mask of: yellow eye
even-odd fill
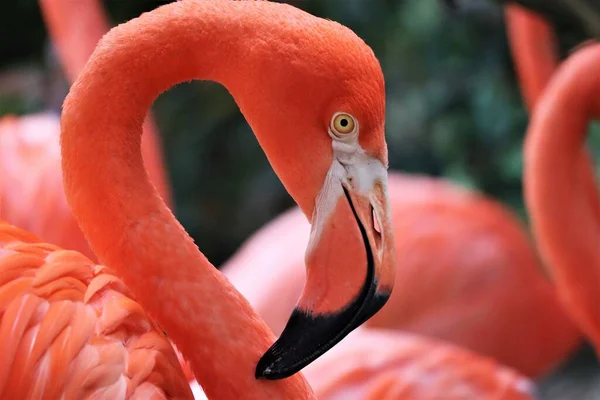
[[[331,129],[336,136],[342,136],[347,135],[351,133],[355,130],[355,126],[356,126],[354,118],[350,114],[344,113],[338,113],[333,116],[331,124]]]

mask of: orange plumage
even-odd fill
[[[467,399],[488,400],[534,400],[534,383],[511,369],[498,364],[495,360],[479,356],[468,351],[443,342],[403,333],[360,328],[319,360],[305,369],[304,373],[319,399],[324,400],[344,399],[342,400],[463,400]]]
[[[101,41],[73,85],[63,106],[61,122],[61,155],[66,198],[95,255],[114,270],[144,309],[159,324],[182,351],[207,394],[216,398],[257,399],[314,398],[295,360],[313,360],[330,348],[325,346],[311,347],[330,335],[337,341],[367,319],[382,305],[393,286],[393,250],[387,230],[385,241],[374,243],[372,226],[363,234],[368,210],[374,209],[383,221],[389,220],[386,187],[387,151],[384,134],[385,91],[380,66],[371,49],[349,29],[333,22],[314,17],[290,6],[267,2],[199,1],[187,0],[163,6],[111,30]],[[346,291],[348,302],[359,302],[352,315],[344,314],[344,303],[333,331],[327,321],[314,325],[312,333],[293,329],[287,342],[273,344],[273,335],[246,301],[207,260],[175,218],[152,183],[144,165],[140,146],[143,121],[151,102],[167,88],[188,79],[213,79],[227,86],[249,122],[283,183],[308,213],[313,207],[323,214],[319,228],[325,230],[341,222],[349,225],[343,234],[352,240],[361,240],[372,256],[371,277],[360,284],[368,288],[367,297]],[[338,169],[340,154],[333,154],[331,143],[337,139],[328,130],[329,119],[341,111],[354,114],[363,130],[352,137],[361,155],[351,175]],[[98,373],[82,368],[86,378],[107,381],[123,369],[107,357]],[[280,124],[292,119],[307,123],[289,127],[305,135],[281,135]],[[128,305],[104,303],[109,316],[120,314]],[[11,324],[20,318],[20,313],[2,315],[2,324]],[[359,275],[366,266],[350,264],[344,273]],[[337,181],[324,181],[328,168],[337,171]],[[336,54],[343,47],[350,57],[324,57],[324,53]],[[315,251],[327,247],[327,238],[312,243]],[[137,332],[119,337],[124,344],[135,340]],[[316,90],[315,83],[329,83],[329,91]],[[56,387],[64,395],[71,382],[64,382]],[[294,153],[301,148],[293,165],[285,153]],[[296,331],[309,339],[295,343]],[[243,64],[227,64],[241,56]],[[370,208],[371,193],[379,200]],[[301,169],[304,179],[301,183],[295,174]],[[271,102],[280,106],[276,109],[263,106]],[[311,60],[321,63],[316,73]],[[19,370],[14,361],[7,371]],[[221,50],[224,43],[228,45],[228,56]],[[361,235],[349,235],[349,228]],[[184,381],[181,369],[175,373]],[[169,380],[157,372],[157,379]],[[332,203],[339,212],[330,212]],[[119,393],[122,399],[131,393]]]
[[[109,268],[95,264],[83,255],[44,243],[32,234],[0,221],[0,370],[0,398],[11,399],[57,398],[64,396],[68,399],[101,398],[111,399],[140,398],[191,399],[192,395],[172,346],[164,333],[148,316],[123,283]]]
[[[558,52],[558,42],[550,24],[541,16],[517,4],[506,4],[505,10],[507,33],[516,70],[524,101],[530,113],[532,113],[543,94],[546,87],[560,64],[560,60]],[[583,147],[581,157],[577,162],[579,170],[578,176],[583,180],[587,197],[595,218],[600,220],[600,199],[598,193],[594,167],[594,160],[591,154]],[[531,141],[526,138],[524,145],[524,154],[529,152],[528,146]]]
[[[102,40],[74,84],[64,104],[61,122],[61,153],[66,199],[97,257],[115,271],[115,276],[78,253],[62,250],[5,223],[0,258],[1,293],[1,337],[8,346],[0,374],[4,394],[19,396],[41,393],[55,397],[90,394],[118,399],[136,397],[191,397],[184,374],[164,332],[178,345],[209,397],[228,399],[313,399],[314,395],[300,371],[379,310],[392,292],[395,281],[395,244],[387,191],[387,150],[384,134],[385,98],[382,71],[371,49],[350,30],[334,22],[316,18],[287,5],[263,2],[203,1],[184,0],[158,8],[112,30]],[[290,319],[291,323],[274,345],[272,333],[249,304],[206,259],[170,211],[147,175],[140,149],[142,122],[152,101],[165,89],[188,79],[212,79],[225,85],[238,103],[280,179],[307,216],[311,215],[313,234],[308,247],[314,256],[301,306]],[[480,389],[495,397],[498,386],[514,386],[512,381],[474,359],[453,351],[458,362],[477,375],[451,376],[448,385],[460,388],[483,379]],[[375,390],[378,394],[411,384],[410,377],[386,375]],[[340,113],[355,122],[353,131],[340,132],[331,121]],[[358,257],[350,260],[344,252],[344,245],[356,246]],[[447,371],[438,376],[438,390],[446,390]],[[430,354],[432,345],[416,346],[418,355]],[[373,216],[377,218],[379,230],[373,226]],[[326,252],[335,243],[338,251]],[[341,269],[337,261],[347,262]]]
[[[598,94],[600,87],[597,69],[600,64],[600,45],[592,44],[579,49],[558,67],[534,111],[527,132],[528,144],[525,155],[524,187],[527,208],[530,215],[535,239],[541,253],[553,277],[561,299],[570,313],[595,346],[596,352],[600,354],[600,299],[597,293],[597,288],[600,281],[600,253],[597,246],[599,229],[597,191],[590,183],[592,176],[581,169],[588,124],[600,116],[600,105]]]

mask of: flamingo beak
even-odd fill
[[[255,374],[256,378],[275,379],[285,378],[299,371],[330,349],[352,331],[366,321],[383,307],[390,296],[395,280],[395,250],[387,187],[387,170],[380,161],[361,153],[348,160],[347,164],[334,160],[317,199],[312,221],[311,235],[306,255],[307,281],[300,299],[279,339],[272,345],[259,361]]]

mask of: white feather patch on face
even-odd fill
[[[335,208],[339,198],[343,195],[343,191],[342,184],[345,180],[345,168],[334,158],[333,162],[326,175],[323,186],[317,195],[316,202],[311,222],[311,229],[305,258],[309,255],[310,251],[318,242],[326,222],[329,216]]]
[[[327,173],[322,187],[317,196],[311,222],[311,231],[306,254],[308,255],[310,251],[319,240],[326,222],[336,206],[340,198],[344,195],[342,186],[345,186],[348,190],[371,198],[372,190],[378,182],[387,189],[387,169],[380,161],[373,157],[369,156],[359,144],[357,135],[351,140],[342,140],[332,136],[332,144],[334,156],[333,161]],[[376,215],[377,221],[380,227],[379,215]]]
[[[387,168],[377,159],[368,155],[356,140],[354,143],[345,143],[333,140],[334,162],[337,160],[343,167],[346,171],[345,180],[353,191],[363,195],[369,195],[377,182],[387,184]]]

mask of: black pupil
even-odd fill
[[[344,127],[348,126],[349,123],[347,119],[343,118],[344,119],[341,119],[340,124],[343,128]]]

